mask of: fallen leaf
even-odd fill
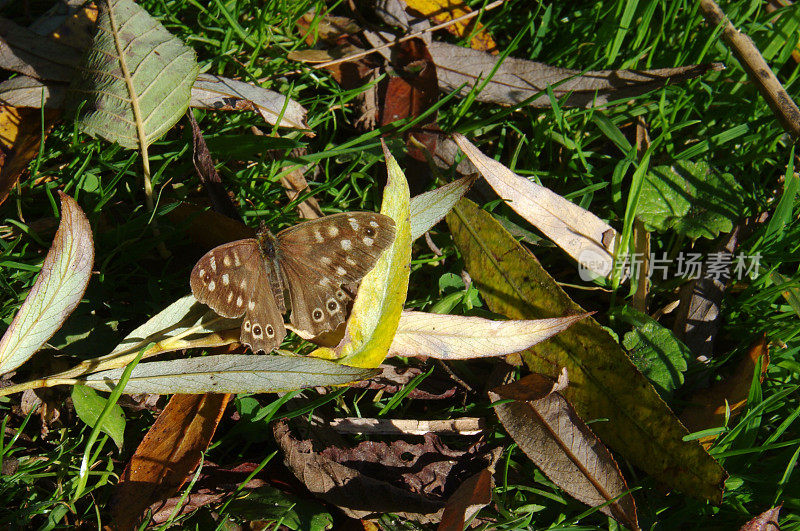
[[[538,374],[531,374],[518,381],[490,391],[489,396],[493,402],[509,398],[516,401],[495,406],[495,411],[504,427],[521,449],[548,478],[572,496],[592,507],[609,504],[599,510],[632,529],[639,529],[634,500],[628,492],[628,486],[611,454],[577,414],[568,401],[557,392],[545,392],[541,397],[530,396],[528,400],[519,400],[519,396],[530,393],[529,387],[537,390],[553,386],[553,381]]]
[[[768,510],[753,518],[742,526],[739,531],[780,531],[781,529],[779,522],[779,514],[782,504]]]
[[[72,387],[71,397],[76,413],[81,420],[90,427],[94,427],[107,402],[106,398],[99,396],[94,390],[84,386],[78,385]],[[111,410],[104,419],[103,423],[101,427],[101,431],[108,434],[120,450],[124,441],[125,416],[122,409],[118,404],[114,404]]]
[[[465,479],[495,462],[500,453],[499,448],[488,454],[483,449],[484,443],[476,443],[465,451],[448,449],[435,435],[425,434],[423,443],[413,444],[399,439],[391,442],[365,441],[352,448],[346,447],[343,442],[333,446],[323,441],[340,439],[327,426],[316,424],[312,428],[303,420],[298,423],[309,438],[302,439],[293,434],[287,421],[277,422],[273,428],[276,440],[283,451],[285,464],[312,493],[339,507],[351,518],[371,518],[383,513],[393,513],[400,517],[424,523],[438,522],[446,500]]]
[[[57,232],[34,285],[0,341],[0,375],[10,371],[25,363],[57,331],[79,303],[89,281],[94,255],[92,233],[88,220],[74,199],[59,191],[61,202],[62,218]]]
[[[437,24],[448,22],[472,12],[469,6],[458,0],[406,0],[409,8],[431,18]],[[475,18],[458,22],[446,28],[449,32],[458,37],[463,38],[471,35],[469,46],[473,49],[488,52],[493,54],[497,53],[497,46],[492,37],[485,29],[483,25]]]
[[[466,176],[430,191],[411,197],[410,206],[411,238],[413,242],[443,219],[450,210],[469,189],[475,180],[475,176]]]
[[[45,37],[27,28],[22,27],[7,19],[0,17],[0,67],[28,76],[44,79],[66,82],[70,82],[81,57],[81,50],[66,45],[51,38]]]
[[[168,32],[159,22],[131,0],[107,0],[101,3],[94,39],[79,68],[79,72],[69,89],[67,107],[77,112],[76,121],[82,131],[94,137],[101,137],[130,149],[145,149],[174,125],[187,110],[191,89],[199,70],[194,51]]]
[[[567,330],[528,350],[523,356],[532,371],[551,376],[562,367],[566,367],[573,383],[562,393],[581,417],[588,420],[606,418],[609,422],[598,422],[592,426],[604,442],[616,450],[636,466],[671,487],[690,495],[719,502],[726,473],[696,442],[682,440],[688,433],[647,381],[635,368],[617,342],[591,316],[576,323]],[[544,270],[533,255],[504,230],[498,222],[471,202],[463,199],[446,218],[457,246],[462,254],[466,268],[492,312],[516,319],[536,319],[583,312]]]
[[[381,373],[369,379],[353,383],[351,387],[378,390],[391,394],[399,392],[407,384],[423,373],[423,370],[417,367],[409,366],[398,367],[387,364],[383,364],[378,367]],[[439,372],[435,372],[430,376],[426,378],[406,395],[409,398],[414,399],[431,400],[448,399],[456,393],[452,378],[439,376]]]
[[[446,360],[460,360],[502,356],[523,351],[540,342],[566,329],[575,322],[588,316],[586,313],[566,317],[536,320],[513,320],[501,321],[475,317],[448,315],[411,311],[404,311],[390,349],[390,355],[414,357],[429,357]]]
[[[550,190],[514,173],[501,163],[485,155],[462,135],[455,133],[454,140],[500,197],[516,212],[537,228],[578,262],[583,269],[602,277],[610,275],[613,270],[613,264],[617,232],[609,225],[595,215]]]
[[[463,531],[465,524],[482,508],[491,503],[494,486],[493,468],[487,468],[464,481],[448,500],[443,513],[437,531]]]
[[[518,105],[524,102],[532,107],[550,107],[550,100],[545,91],[549,85],[562,107],[578,107],[601,106],[616,100],[628,99],[672,83],[688,80],[725,67],[720,63],[715,63],[649,70],[607,70],[583,72],[555,67],[543,63],[511,57],[503,58],[472,49],[434,41],[428,47],[436,67],[440,89],[446,92],[458,91],[461,96],[467,96],[476,85],[483,88],[474,94],[477,101],[506,105]]]
[[[210,442],[229,400],[230,394],[187,395],[175,394],[143,439],[125,468],[116,487],[112,507],[112,528],[117,529],[130,529],[135,527],[147,507],[156,502],[167,499],[175,493],[186,480],[190,472],[197,467],[203,454]]]
[[[300,197],[305,195],[305,199],[296,204],[296,208],[301,218],[306,219],[317,219],[324,215],[317,201],[313,196],[307,195],[309,191],[309,186],[301,170],[296,168],[290,169],[285,168],[280,178],[281,184],[286,191],[287,197],[291,203]]]
[[[290,356],[268,355],[259,356],[229,354],[141,363],[132,372],[125,389],[125,394],[140,393],[169,394],[174,393],[194,394],[199,393],[252,393],[283,392],[315,386],[342,385],[372,376],[376,371],[347,366],[322,359]],[[81,376],[77,379],[78,383],[103,391],[109,391],[115,387],[124,369],[109,369]]]
[[[215,211],[237,221],[241,221],[237,206],[226,191],[207,146],[202,133],[192,111],[188,110],[186,114],[192,129],[193,149],[192,160],[196,171],[207,193]]]
[[[759,377],[762,382],[769,364],[769,351],[765,333],[750,344],[747,355],[738,364],[730,375],[706,389],[699,390],[687,401],[691,404],[682,412],[680,419],[690,432],[694,432],[724,426],[726,417],[726,405],[732,417],[739,414],[747,402],[756,367],[761,363],[761,373]],[[700,439],[701,444],[707,449],[712,445],[717,436],[710,435]]]
[[[410,270],[411,246],[409,205],[410,201],[408,185],[400,167],[384,144],[384,151],[388,172],[388,182],[385,189],[381,213],[392,218],[395,223],[395,239],[391,247],[384,252],[374,267],[361,281],[345,330],[345,336],[334,351],[326,347],[315,350],[310,356],[338,358],[341,362],[353,367],[377,367],[386,356],[399,322],[407,294]]]

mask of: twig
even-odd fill
[[[757,87],[782,125],[796,140],[800,140],[800,110],[776,77],[751,39],[736,29],[714,0],[700,0],[700,7],[708,23],[714,25],[723,25],[722,36]]]

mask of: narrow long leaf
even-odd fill
[[[79,303],[89,281],[94,255],[92,235],[89,223],[76,201],[60,191],[62,217],[52,245],[46,257],[39,275],[25,301],[0,341],[0,374],[13,370],[29,359],[57,331]]]
[[[535,320],[517,320],[497,321],[483,318],[436,314],[412,311],[404,311],[390,349],[390,354],[405,356],[423,356],[447,360],[468,359],[505,355],[520,352],[564,330],[577,321],[588,316],[585,313],[567,317]]]
[[[411,237],[412,241],[416,240],[445,217],[450,210],[467,191],[476,179],[471,176],[466,176],[430,191],[423,193],[411,198],[410,205]]]
[[[342,385],[370,377],[375,371],[351,367],[324,360],[312,358],[279,356],[220,355],[139,364],[132,373],[125,389],[125,393],[148,393],[161,394],[182,393],[187,394],[210,393],[252,393],[281,392],[317,386]],[[94,373],[77,379],[78,383],[100,390],[107,391],[114,388],[122,373],[122,368]]]

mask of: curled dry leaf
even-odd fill
[[[599,276],[606,277],[612,272],[616,238],[617,233],[612,227],[593,214],[550,190],[514,173],[501,163],[485,155],[462,135],[455,133],[454,140],[500,197],[504,199],[511,208],[540,230],[550,239],[576,260],[582,267]]]
[[[390,350],[390,355],[430,357],[447,360],[458,360],[500,356],[520,352],[564,330],[577,321],[590,315],[586,313],[566,317],[535,320],[518,320],[498,321],[475,317],[434,314],[414,311],[404,311]]]
[[[24,363],[57,331],[79,303],[89,281],[94,255],[92,234],[88,220],[74,200],[60,191],[62,218],[51,247],[45,259],[40,272],[28,296],[0,341],[0,374],[11,371]]]
[[[730,375],[706,389],[699,390],[689,400],[690,405],[683,411],[680,417],[684,425],[692,432],[724,426],[727,409],[732,417],[738,415],[747,402],[756,367],[761,364],[760,380],[763,380],[769,365],[769,351],[766,334],[762,334],[750,345],[747,355],[741,360]],[[710,435],[700,439],[701,444],[708,449],[716,439],[717,435]]]
[[[688,433],[642,374],[636,370],[618,343],[590,316],[522,354],[531,371],[554,376],[554,367],[567,367],[573,384],[562,392],[581,417],[586,419],[607,418],[608,422],[597,423],[592,426],[605,443],[618,451],[635,465],[664,483],[687,494],[720,502],[726,472],[697,442],[682,440]],[[447,217],[456,245],[462,254],[466,268],[490,310],[513,319],[534,319],[583,312],[544,270],[533,255],[518,242],[489,214],[470,201],[463,199]]]
[[[426,523],[439,521],[446,500],[465,479],[496,462],[500,454],[499,448],[486,453],[483,443],[476,443],[465,451],[449,449],[435,435],[426,434],[422,443],[411,443],[401,440],[390,442],[366,441],[350,449],[341,441],[336,445],[330,445],[323,440],[338,440],[336,434],[323,424],[308,425],[305,420],[297,422],[309,439],[303,439],[292,433],[288,422],[277,422],[273,428],[276,440],[283,451],[285,464],[310,491],[327,501],[342,508],[347,515],[356,518],[367,518],[390,512],[404,518]]]
[[[225,394],[187,395],[176,394],[171,399],[137,448],[127,465],[116,487],[112,509],[112,520],[114,529],[133,529],[146,509],[153,503],[166,500],[175,493],[186,480],[189,473],[196,468],[214,433],[230,397]]]
[[[196,394],[201,393],[248,393],[285,392],[314,386],[342,385],[373,376],[376,371],[351,367],[321,359],[283,356],[216,355],[195,358],[143,363],[136,366],[125,387],[125,394],[142,393],[169,394],[174,393]],[[82,384],[99,390],[108,391],[118,384],[123,369],[112,369],[81,376],[77,381]]]
[[[635,503],[631,495],[627,493],[628,487],[612,455],[577,414],[567,400],[557,392],[552,392],[556,382],[537,374],[532,374],[516,382],[489,391],[489,398],[494,402],[504,399],[512,399],[516,401],[495,406],[495,410],[502,424],[517,444],[546,476],[572,496],[593,507],[609,503],[600,509],[603,513],[613,517],[631,529],[638,529]]]

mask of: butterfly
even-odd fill
[[[347,287],[358,282],[374,267],[381,254],[394,242],[395,228],[393,219],[380,214],[365,212],[347,212],[304,222],[274,234],[262,227],[256,238],[242,239],[218,246],[201,257],[190,274],[190,284],[194,297],[223,317],[236,318],[244,316],[240,334],[240,342],[250,347],[255,353],[262,351],[269,353],[280,345],[286,334],[283,315],[287,311],[285,299],[287,293],[291,311],[290,320],[295,329],[313,336],[335,329],[345,321],[347,307],[354,295]]]

